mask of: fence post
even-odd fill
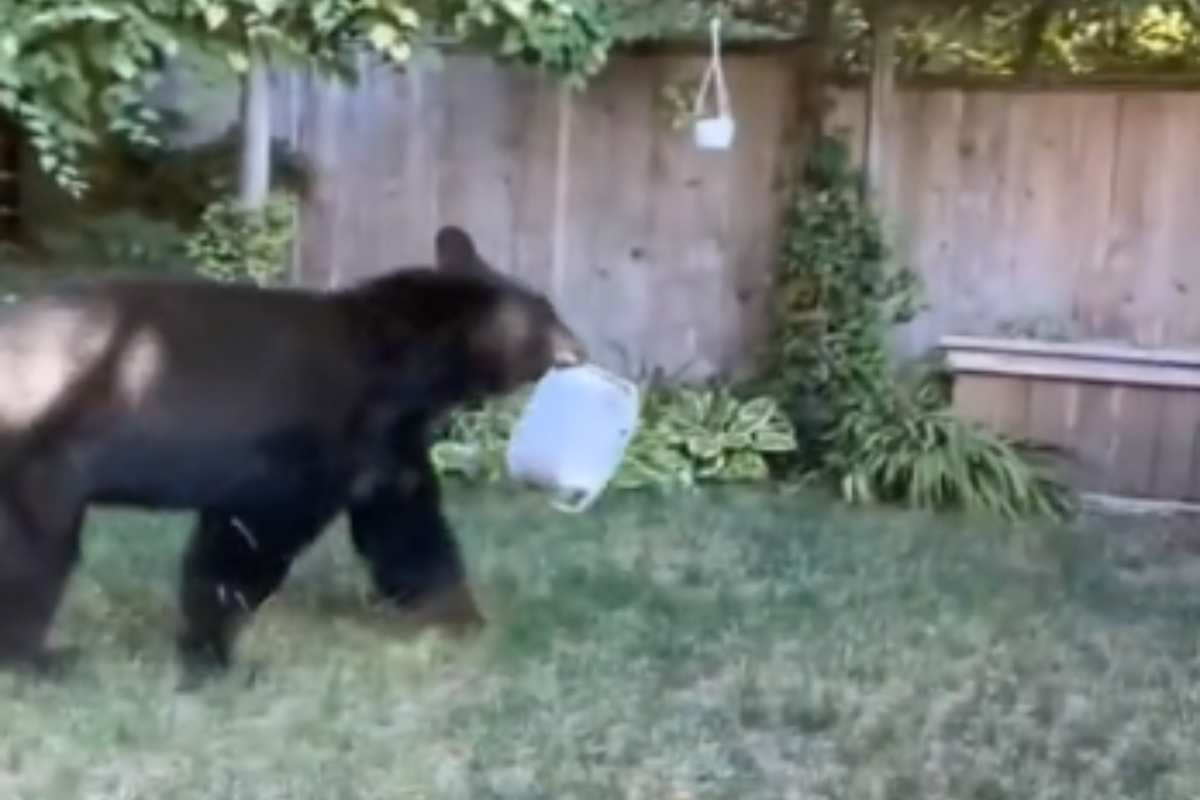
[[[881,193],[885,190],[886,176],[886,138],[892,110],[895,85],[895,32],[896,14],[894,4],[885,0],[876,3],[871,10],[872,52],[866,123],[866,151],[863,193],[864,199],[881,207]]]

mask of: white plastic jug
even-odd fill
[[[735,120],[729,115],[722,115],[698,119],[694,124],[694,138],[698,147],[709,150],[726,150],[730,148],[733,142],[736,128]]]
[[[511,435],[507,450],[507,465],[510,476],[521,482],[549,490],[555,496],[552,505],[560,511],[579,513],[587,509],[598,497],[619,467],[626,448],[636,429],[640,408],[639,392],[636,385],[595,365],[587,365],[551,370],[537,384]]]

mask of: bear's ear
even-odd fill
[[[444,226],[437,233],[435,239],[436,262],[438,270],[450,273],[479,273],[483,266],[480,262],[474,243],[469,235],[458,226]]]

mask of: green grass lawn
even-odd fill
[[[364,575],[339,527],[303,559],[292,579],[245,634],[239,667],[227,680],[194,694],[178,694],[171,640],[175,574],[187,521],[176,517],[104,513],[90,518],[84,562],[56,628],[56,639],[85,649],[73,673],[57,681],[0,675],[0,797],[10,800],[181,800],[417,798],[647,798],[858,798],[1001,800],[1200,797],[1200,579],[1189,580],[1187,540],[1154,523],[1088,524],[1057,532],[1005,531],[924,516],[846,511],[819,498],[733,491],[667,501],[610,495],[585,517],[563,516],[525,494],[455,492],[449,498],[491,626],[469,644],[396,636],[386,614],[368,608]]]

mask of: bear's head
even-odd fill
[[[544,295],[491,267],[480,257],[470,236],[458,227],[444,227],[435,237],[436,267],[401,268],[349,290],[355,327],[365,331],[375,353],[403,375],[401,380],[411,385],[437,385],[439,394],[451,395],[456,400],[505,393],[541,377],[551,368],[578,365],[587,359],[587,350]]]

